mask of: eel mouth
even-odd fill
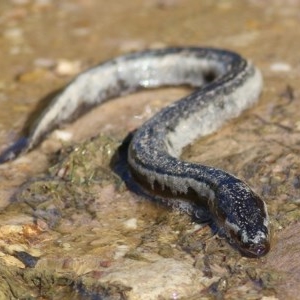
[[[252,240],[245,242],[240,241],[236,246],[242,255],[251,258],[257,258],[261,257],[265,255],[269,252],[270,248],[270,241],[268,237],[268,235],[264,236],[258,236],[254,241]]]
[[[240,252],[245,256],[255,258],[261,257],[265,255],[269,252],[270,248],[270,243],[267,241],[264,242],[259,244],[252,244],[246,247],[244,245],[240,250]]]

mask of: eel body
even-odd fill
[[[79,75],[56,97],[36,122],[28,138],[21,140],[19,150],[30,150],[38,144],[46,134],[61,124],[72,120],[79,111],[84,111],[115,97],[134,92],[141,89],[168,86],[187,85],[195,87],[195,91],[161,110],[137,130],[130,143],[128,153],[128,161],[133,177],[144,183],[150,191],[154,189],[167,190],[172,194],[173,201],[187,207],[205,207],[215,222],[225,233],[230,242],[234,244],[243,255],[254,257],[265,255],[269,250],[269,219],[265,203],[247,184],[225,171],[208,166],[183,161],[179,158],[183,148],[197,138],[210,134],[220,128],[224,122],[239,115],[242,111],[255,103],[259,97],[262,87],[262,77],[260,71],[251,63],[235,52],[211,48],[186,47],[144,51],[118,57],[88,70]],[[6,154],[7,158],[14,157],[14,146]]]

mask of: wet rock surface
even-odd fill
[[[0,3],[0,45],[1,51],[0,100],[0,140],[2,150],[14,141],[20,132],[32,122],[54,93],[62,87],[78,72],[103,60],[131,51],[175,45],[214,46],[234,50],[253,60],[262,71],[265,81],[263,94],[258,104],[222,128],[219,132],[196,142],[185,149],[183,159],[219,166],[244,179],[266,200],[272,223],[272,245],[270,253],[262,259],[245,259],[222,239],[212,233],[209,227],[195,223],[185,214],[165,208],[129,191],[123,180],[113,172],[112,163],[118,148],[125,136],[165,105],[190,92],[182,88],[158,90],[130,95],[103,105],[71,125],[56,131],[36,149],[12,162],[0,166],[0,271],[2,278],[0,285],[0,299],[259,299],[299,299],[298,289],[300,273],[299,245],[300,161],[300,106],[298,85],[300,73],[298,26],[300,10],[300,1],[207,1],[189,0],[107,2],[96,0],[54,1],[13,0]]]

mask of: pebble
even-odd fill
[[[129,250],[129,246],[127,245],[119,245],[116,249],[114,256],[115,261],[116,260],[120,258],[124,257],[124,256]]]
[[[131,218],[122,223],[124,224],[125,228],[135,230],[133,229],[137,229],[137,219],[135,218]]]
[[[23,38],[23,30],[20,28],[16,27],[12,27],[5,30],[3,34],[5,38],[6,38],[14,42],[18,42],[22,40]]]
[[[64,76],[69,76],[77,74],[81,71],[81,62],[77,60],[76,61],[72,61],[64,59],[59,59],[55,68],[55,71],[57,75]]]
[[[289,72],[293,69],[292,68],[288,63],[282,62],[279,62],[271,64],[270,69],[271,71],[276,72]]]
[[[55,130],[54,134],[56,139],[66,142],[66,141],[70,141],[72,139],[73,135],[69,131],[63,130]]]
[[[56,64],[56,63],[53,59],[47,58],[38,58],[34,60],[34,64],[36,67],[48,69],[53,68]]]
[[[190,295],[199,294],[197,299],[201,299],[200,291],[217,279],[215,278],[209,279],[202,276],[202,272],[192,267],[192,264],[188,262],[184,262],[170,258],[164,258],[150,263],[143,261],[137,261],[128,259],[123,261],[116,269],[105,273],[100,280],[101,284],[106,284],[112,282],[118,282],[119,284],[131,287],[130,291],[126,295],[129,299],[134,300],[145,299],[149,300],[162,299],[188,299]]]

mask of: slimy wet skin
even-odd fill
[[[193,201],[198,205],[199,200],[181,201],[192,192],[209,211],[215,222],[225,233],[227,237],[243,255],[254,257],[265,255],[269,250],[269,221],[266,206],[263,200],[249,188],[247,184],[225,171],[211,167],[183,161],[179,158],[184,147],[196,139],[214,132],[228,120],[238,116],[242,111],[255,103],[259,97],[262,87],[262,77],[260,71],[249,62],[236,53],[220,49],[188,47],[144,51],[115,58],[86,71],[76,77],[52,102],[37,121],[28,138],[10,148],[1,159],[3,160],[15,158],[17,152],[30,150],[38,144],[46,134],[62,123],[72,120],[75,113],[77,117],[79,108],[91,108],[115,97],[134,92],[141,89],[168,86],[188,85],[197,88],[194,92],[163,109],[137,130],[129,144],[128,163],[134,176],[145,182],[150,194],[154,188],[172,192],[172,202],[180,201],[180,207],[184,210],[190,210]]]

